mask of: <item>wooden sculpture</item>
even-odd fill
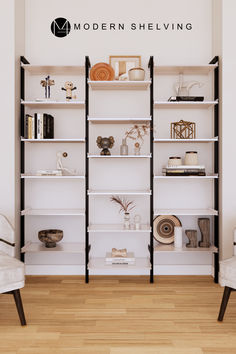
[[[186,245],[187,248],[197,248],[197,230],[185,230],[185,233],[189,240],[189,241]]]
[[[112,248],[112,257],[127,257],[127,251],[126,247],[125,249],[120,249]]]
[[[210,219],[208,218],[199,218],[198,220],[198,224],[201,234],[201,241],[199,241],[199,247],[209,248],[211,246],[210,241]]]
[[[50,99],[50,86],[55,85],[55,81],[51,79],[50,78],[49,74],[45,79],[46,80],[41,80],[40,85],[41,83],[41,86],[45,88],[45,99]]]

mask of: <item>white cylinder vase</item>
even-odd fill
[[[183,240],[182,231],[182,227],[180,226],[175,226],[174,229],[174,247],[177,248],[182,248]]]

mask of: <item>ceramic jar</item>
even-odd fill
[[[171,157],[169,157],[168,163],[168,167],[178,166],[182,165],[182,161],[181,157],[175,156]]]
[[[140,67],[135,67],[137,68],[133,68],[128,71],[128,76],[130,81],[144,81],[145,77],[145,71],[144,69]]]
[[[198,155],[197,151],[187,151],[185,154],[185,165],[198,165]]]

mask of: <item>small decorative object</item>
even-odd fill
[[[182,227],[180,226],[175,226],[174,229],[174,247],[177,248],[182,248]]]
[[[175,122],[171,123],[171,139],[194,139],[196,138],[195,129],[195,123],[182,120],[178,121],[180,122]]]
[[[177,156],[171,156],[173,157],[169,157],[168,163],[168,167],[176,166],[180,166],[182,165],[182,161],[181,157]]]
[[[73,91],[77,89],[77,87],[74,87],[73,83],[69,81],[65,82],[65,83],[64,87],[60,88],[64,91],[66,91],[66,101],[70,101],[72,98],[72,93]],[[73,97],[74,98],[76,98],[76,96]]]
[[[134,216],[134,226],[136,230],[140,230],[141,226],[141,216],[137,214]]]
[[[115,256],[113,256],[113,252],[108,252],[106,253],[105,264],[108,265],[113,265],[111,264],[120,265],[124,264],[129,265],[134,265],[135,263],[135,257],[133,252],[127,252],[127,250],[126,249],[120,250],[115,249],[117,248],[113,248],[112,251],[114,250],[114,254],[116,254]],[[127,255],[123,255],[125,250],[126,254]],[[121,254],[122,255],[118,255],[120,252]]]
[[[55,81],[50,79],[50,78],[49,74],[45,79],[46,80],[41,80],[40,83],[42,86],[43,87],[45,88],[45,99],[50,99],[50,86],[55,85]]]
[[[46,248],[52,248],[56,247],[56,243],[62,240],[63,236],[63,232],[62,230],[52,229],[46,229],[48,230],[43,230],[39,231],[38,236],[39,240],[44,243]]]
[[[62,171],[57,169],[58,170],[38,170],[36,173],[36,175],[41,176],[62,176]]]
[[[197,248],[197,230],[185,230],[185,233],[189,240],[189,241],[186,245],[187,248]]]
[[[130,69],[138,67],[141,67],[141,56],[110,56],[109,59],[109,63],[112,67],[114,69],[115,75],[115,79],[118,80],[127,80],[128,76],[128,73]]]
[[[198,220],[198,224],[201,234],[201,241],[199,241],[199,247],[209,248],[211,246],[210,241],[210,219],[208,218],[199,218]]]
[[[112,148],[114,144],[115,141],[113,136],[108,137],[104,137],[98,136],[96,142],[97,142],[97,146],[102,150],[100,153],[100,155],[111,155],[109,148]]]
[[[117,203],[120,207],[119,213],[120,211],[124,212],[124,229],[130,229],[130,212],[135,206],[133,201],[130,201],[125,198],[121,198],[118,196],[112,196],[110,200],[113,202]]]
[[[203,85],[204,84],[197,81],[184,82],[183,80],[183,76],[181,73],[179,76],[179,80],[178,82],[174,84],[174,88],[176,93],[176,96],[190,96],[190,91],[192,87],[197,86],[198,86],[200,89]]]
[[[174,230],[175,226],[182,226],[182,225],[180,221],[176,216],[170,215],[159,215],[154,219],[153,224],[153,235],[156,240],[161,243],[166,244],[170,244],[174,242]]]
[[[196,151],[187,151],[185,154],[185,165],[192,166],[197,166],[198,164],[198,152]]]
[[[129,130],[125,132],[125,141],[128,137],[129,138],[135,141],[134,148],[134,154],[136,155],[140,155],[140,153],[141,147],[144,141],[144,136],[147,135],[150,129],[150,124],[146,123],[147,124],[141,124],[143,125],[136,124]],[[139,142],[140,140],[140,144]]]
[[[145,77],[145,70],[143,68],[139,67],[135,68],[133,68],[128,71],[128,76],[130,81],[144,81]]]
[[[120,147],[120,155],[128,155],[128,146],[126,142],[126,139],[122,139],[122,143]]]
[[[125,249],[120,249],[112,248],[112,257],[127,257],[127,251],[126,247]]]
[[[112,66],[106,63],[100,62],[102,63],[98,63],[93,66],[90,71],[90,79],[93,81],[110,81],[114,80],[114,78],[115,74],[113,69]]]
[[[136,142],[134,145],[134,155],[140,155],[140,153],[141,147],[139,142]]]
[[[65,159],[68,155],[67,152],[57,152],[57,158],[56,167],[58,171],[61,171],[61,174],[65,174],[66,176],[66,174],[73,175],[74,173],[73,171],[64,167],[63,166],[62,160],[63,156]]]

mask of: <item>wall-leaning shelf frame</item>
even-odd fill
[[[213,219],[213,226],[212,239],[213,245],[208,249],[187,249],[184,247],[177,252],[172,245],[159,245],[154,249],[155,255],[165,252],[171,253],[202,252],[209,253],[214,255],[214,279],[215,283],[218,283],[219,264],[219,176],[219,105],[219,60],[218,56],[215,56],[208,65],[192,66],[155,66],[154,71],[155,75],[177,75],[181,74],[202,75],[208,75],[209,73],[213,73],[213,100],[198,102],[180,102],[154,101],[154,109],[213,109],[213,137],[208,138],[182,139],[158,138],[153,139],[153,144],[164,144],[189,143],[193,144],[202,143],[213,144],[213,170],[211,174],[202,177],[198,176],[170,176],[154,175],[153,178],[156,183],[163,180],[174,181],[184,179],[185,181],[190,180],[212,180],[213,186],[213,207],[206,209],[169,209],[155,208],[154,212],[154,216],[163,215],[192,216],[211,216]]]
[[[122,266],[123,270],[136,268],[136,270],[142,268],[150,271],[150,283],[154,281],[153,263],[154,257],[152,228],[153,216],[153,154],[153,72],[154,66],[153,57],[150,57],[149,66],[150,79],[143,81],[93,81],[89,80],[89,72],[91,65],[89,57],[86,57],[86,66],[85,70],[86,82],[86,86],[85,90],[86,94],[85,104],[86,118],[86,211],[86,233],[85,246],[86,250],[85,261],[85,268],[86,282],[89,283],[89,272],[95,269],[106,269],[104,262],[105,258],[91,258],[90,253],[91,247],[89,239],[90,233],[104,232],[125,233],[123,232],[133,233],[138,231],[132,230],[124,230],[122,225],[90,225],[89,210],[90,196],[113,195],[113,194],[128,195],[148,196],[150,200],[150,225],[143,225],[138,233],[150,234],[150,239],[147,252],[150,256],[146,258],[136,258],[137,266]],[[143,155],[131,155],[123,156],[119,155],[103,156],[89,153],[89,124],[122,124],[143,123],[150,122],[150,153]],[[89,188],[89,164],[92,159],[146,159],[150,160],[150,185],[147,190],[136,191],[128,190],[113,191],[105,190],[93,190]],[[89,90],[150,90],[150,115],[147,117],[107,118],[94,118],[89,116]],[[111,267],[111,269],[120,270],[119,266]]]
[[[25,164],[26,146],[30,147],[31,144],[76,144],[86,144],[86,138],[66,138],[40,139],[28,139],[24,138],[24,125],[25,109],[41,108],[58,109],[85,109],[85,101],[73,100],[72,102],[57,100],[43,101],[25,100],[25,72],[34,75],[48,74],[53,75],[71,75],[78,76],[85,75],[85,65],[73,65],[69,66],[57,65],[31,65],[27,59],[23,56],[20,57],[21,71],[21,99],[20,103],[21,111],[21,135],[20,139],[21,163],[20,167],[21,171],[21,209],[20,213],[21,223],[21,237],[20,241],[21,245],[21,260],[25,262],[25,253],[43,253],[43,254],[52,252],[56,253],[73,254],[80,254],[84,255],[85,249],[85,242],[68,242],[64,241],[57,245],[55,249],[47,248],[39,242],[31,241],[26,242],[25,235],[25,226],[26,218],[31,217],[60,217],[64,218],[69,217],[78,217],[84,220],[86,215],[86,209],[72,209],[68,208],[62,209],[43,209],[25,208],[25,181],[28,180],[40,179],[45,180],[80,180],[85,182],[86,176],[86,172],[81,175],[65,175],[59,176],[41,175],[37,175],[33,173],[25,173]]]

